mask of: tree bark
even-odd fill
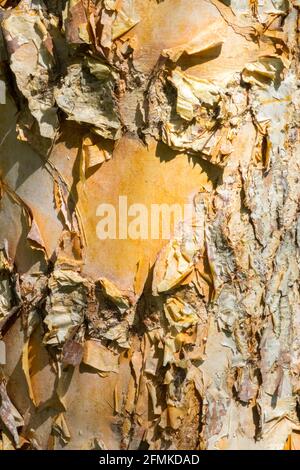
[[[300,391],[299,206],[299,141],[298,34],[300,1],[296,0],[235,1],[205,0],[0,0],[0,205],[0,448],[7,449],[300,449],[299,395]],[[193,206],[192,217],[172,220],[170,237],[162,237],[162,224],[153,237],[153,210],[176,206]],[[104,209],[117,211],[105,228],[109,236],[102,239]]]

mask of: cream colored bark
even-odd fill
[[[1,245],[0,270],[0,444],[1,448],[72,449],[268,449],[299,448],[300,338],[299,261],[299,160],[298,22],[300,2],[284,0],[115,0],[21,1],[1,0],[0,151],[1,203],[0,240]],[[194,204],[198,222],[182,220],[183,232],[173,231],[169,241],[148,237],[98,240],[99,204],[106,203],[118,208],[121,196],[126,196],[128,205],[140,203],[151,212],[152,204]]]

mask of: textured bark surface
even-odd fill
[[[289,449],[300,448],[300,323],[299,268],[300,229],[299,206],[300,187],[298,53],[299,0],[269,0],[0,0],[0,373],[0,448],[5,449]],[[194,204],[198,222],[182,220],[183,231],[173,231],[170,240],[143,238],[99,239],[97,207],[103,202],[118,207],[120,194],[150,209],[152,204]]]

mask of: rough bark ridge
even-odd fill
[[[21,0],[0,0],[0,183],[1,211],[0,234],[0,447],[30,449],[121,449],[265,449],[300,448],[299,395],[300,391],[299,206],[299,151],[298,26],[300,1],[296,0]],[[126,238],[99,240],[97,206],[102,202],[118,206],[120,194],[128,197],[128,204],[183,204],[193,201],[199,225],[185,219],[169,240]]]

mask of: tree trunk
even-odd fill
[[[4,449],[300,449],[300,321],[299,272],[300,223],[299,214],[299,91],[297,87],[299,0],[20,0],[0,0],[1,35],[0,40],[0,186],[1,208],[0,237],[0,447]]]

